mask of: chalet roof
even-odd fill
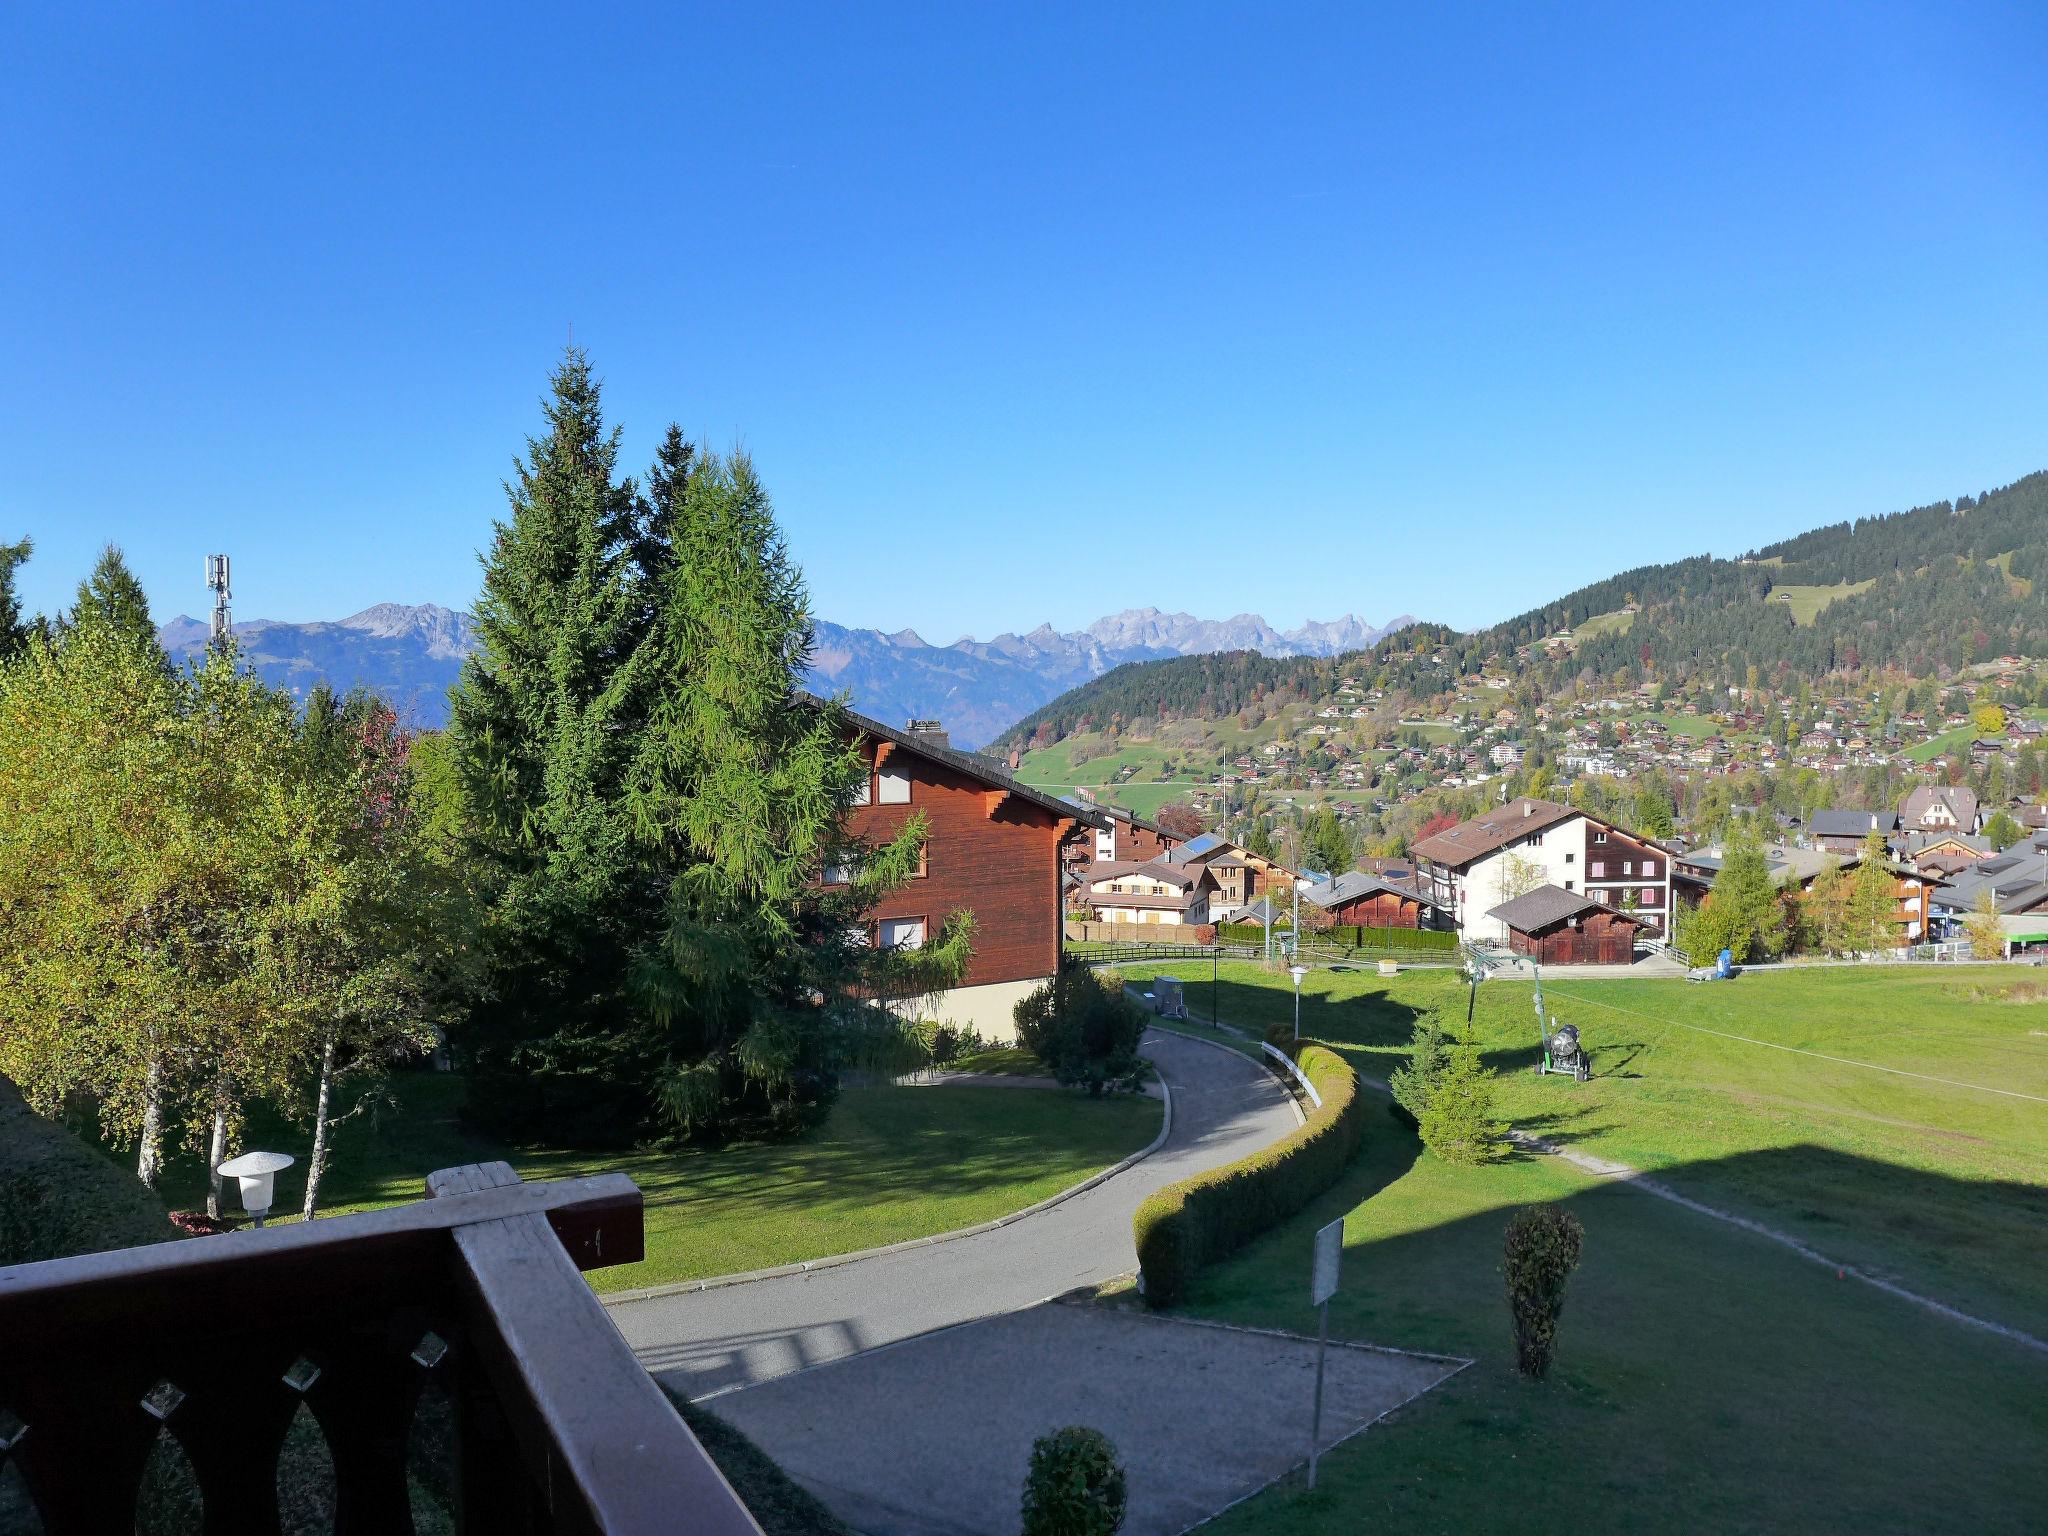
[[[1591,898],[1580,892],[1566,891],[1554,885],[1545,884],[1489,910],[1487,916],[1501,920],[1510,928],[1526,933],[1533,933],[1590,912],[1605,913],[1635,922],[1640,920]]]
[[[1890,811],[1844,810],[1816,810],[1811,817],[1809,829],[1814,836],[1852,837],[1863,838],[1873,831],[1886,835],[1898,828],[1898,817]]]
[[[983,782],[992,789],[1003,790],[1061,819],[1072,819],[1098,829],[1108,825],[1100,809],[1078,805],[1047,794],[1015,779],[1003,765],[992,759],[939,744],[927,737],[887,724],[847,708],[844,716],[856,729]],[[824,707],[825,701],[810,693],[798,695],[816,707]]]
[[[1916,787],[1906,795],[1899,810],[1899,819],[1902,824],[1915,825],[1923,822],[1928,813],[1937,805],[1945,806],[1955,822],[1966,831],[1974,828],[1978,810],[1977,792],[1966,786],[1936,785]]]
[[[1126,876],[1136,875],[1185,890],[1198,886],[1204,878],[1204,871],[1174,866],[1161,859],[1141,861],[1101,861],[1090,866],[1087,877],[1093,886]]]
[[[1483,813],[1415,844],[1413,854],[1447,866],[1460,866],[1491,853],[1526,836],[1583,813],[1573,808],[1548,801],[1524,797]]]
[[[1354,870],[1345,873],[1330,881],[1320,882],[1302,894],[1304,899],[1326,910],[1342,906],[1375,894],[1385,893],[1441,908],[1440,904],[1414,886],[1392,880],[1375,873]]]

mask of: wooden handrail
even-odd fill
[[[0,1422],[25,1424],[0,1451],[19,1465],[50,1536],[132,1529],[138,1485],[160,1430],[177,1438],[199,1482],[209,1532],[276,1531],[276,1456],[302,1401],[321,1424],[334,1464],[340,1534],[411,1529],[404,1460],[414,1403],[430,1371],[448,1376],[457,1418],[457,1521],[463,1531],[758,1536],[759,1527],[618,1334],[578,1271],[641,1258],[644,1242],[640,1193],[622,1174],[527,1185],[502,1162],[436,1172],[421,1204],[0,1270]]]

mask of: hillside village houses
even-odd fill
[[[1630,913],[1650,937],[1664,936],[1672,907],[1672,851],[1586,811],[1545,800],[1523,796],[1416,843],[1417,884],[1456,932],[1469,940],[1508,941],[1509,923],[1490,913],[1499,906],[1543,884],[1584,897],[1608,910]]]

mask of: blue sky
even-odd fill
[[[753,451],[825,618],[949,639],[1147,605],[1275,620],[1406,611],[1471,627],[1621,568],[1981,490],[2048,464],[2048,7],[1916,6],[1364,7],[862,6],[692,8],[11,6],[0,30],[0,536],[37,539],[25,596],[58,604],[105,540],[125,546],[162,615],[202,611],[201,555],[234,554],[238,617],[333,618],[380,600],[468,603],[505,470],[568,333],[592,352],[636,470],[671,417],[704,443]]]

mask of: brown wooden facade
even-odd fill
[[[848,831],[871,844],[884,844],[920,813],[928,820],[924,870],[886,898],[870,915],[871,937],[879,938],[885,922],[921,918],[927,940],[935,937],[947,917],[963,909],[973,913],[972,955],[963,986],[1044,978],[1057,971],[1061,947],[1061,843],[1076,826],[1075,817],[1058,815],[1041,797],[1019,793],[997,772],[979,773],[954,752],[925,751],[914,744],[868,731],[860,739],[871,770],[868,803],[849,812]],[[882,773],[909,778],[907,802],[883,804]]]
[[[1424,926],[1425,905],[1418,897],[1404,896],[1389,891],[1377,891],[1369,895],[1323,909],[1331,923],[1339,925],[1414,929]]]
[[[1510,951],[1548,965],[1632,965],[1636,936],[1644,924],[1627,914],[1596,909],[1530,932],[1509,927],[1508,936]]]

